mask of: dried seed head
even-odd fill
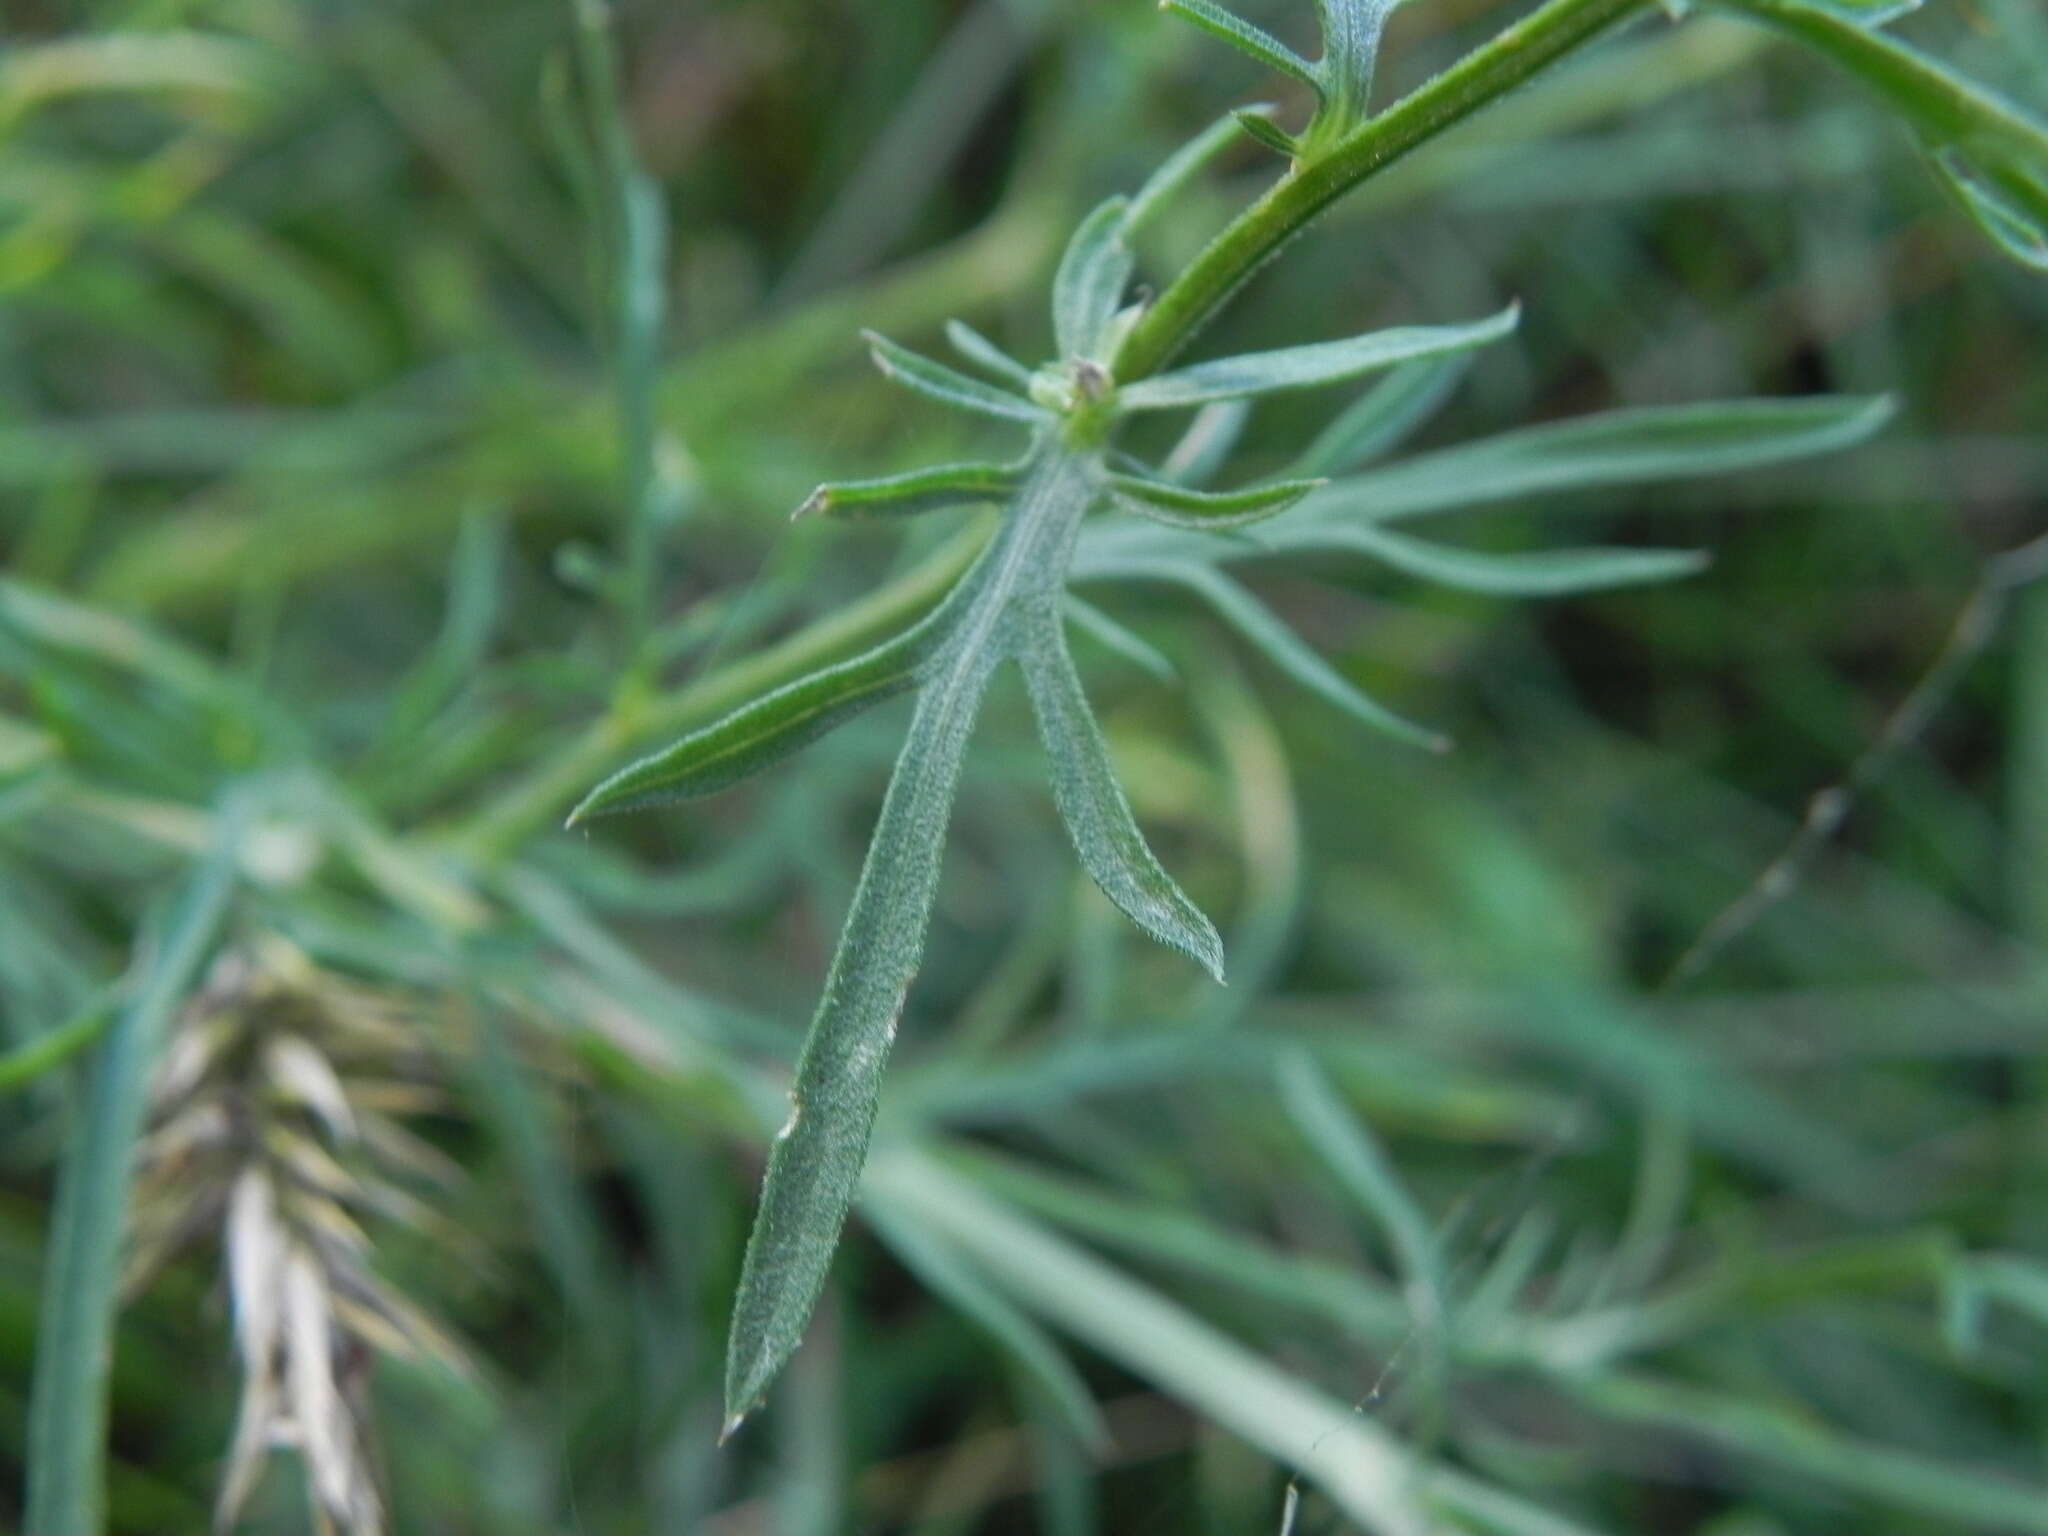
[[[387,1529],[371,1448],[367,1393],[369,1367],[379,1353],[462,1363],[453,1343],[374,1274],[375,1250],[362,1222],[373,1219],[424,1228],[434,1223],[428,1208],[385,1175],[448,1183],[453,1170],[392,1117],[439,1104],[428,1058],[390,999],[318,968],[297,949],[273,938],[223,956],[181,1023],[154,1083],[152,1127],[143,1149],[128,1261],[131,1285],[146,1279],[173,1253],[211,1237],[221,1254],[242,1381],[237,1423],[217,1499],[216,1530],[232,1530],[273,1449],[290,1449],[302,1460],[317,1527],[351,1536],[379,1536]]]

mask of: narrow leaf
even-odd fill
[[[1135,821],[1061,633],[1050,624],[1020,648],[1019,662],[1049,759],[1055,801],[1083,865],[1097,885],[1126,916],[1155,939],[1201,963],[1219,983],[1223,980],[1223,947],[1214,926],[1158,864]]]
[[[1269,33],[1209,0],[1161,0],[1160,8],[1189,22],[1250,57],[1293,78],[1321,94],[1322,84],[1316,68]]]
[[[1199,409],[1178,441],[1160,463],[1157,478],[1177,484],[1199,486],[1207,483],[1224,465],[1241,434],[1251,408],[1248,400],[1215,401]]]
[[[909,630],[857,656],[802,677],[739,708],[714,723],[630,765],[598,784],[571,813],[565,825],[572,827],[597,817],[713,793],[787,758],[859,712],[910,687],[949,621],[955,603],[950,599]]]
[[[1463,590],[1502,596],[1557,596],[1678,579],[1699,572],[1710,562],[1704,552],[1666,549],[1595,548],[1502,553],[1464,549],[1421,540],[1369,525],[1335,529],[1317,542],[1353,548],[1408,575]]]
[[[1218,399],[1329,384],[1404,362],[1472,349],[1511,333],[1518,321],[1519,306],[1512,304],[1492,317],[1465,325],[1398,327],[1340,341],[1314,344],[1218,360],[1138,381],[1120,391],[1122,405],[1131,410],[1175,408]]]
[[[956,319],[949,319],[945,325],[945,333],[949,342],[960,355],[998,378],[1006,379],[1028,389],[1031,375],[1030,369],[973,328]]]
[[[1227,492],[1205,492],[1133,475],[1111,474],[1106,478],[1111,497],[1120,508],[1174,527],[1212,531],[1238,528],[1277,515],[1326,482],[1321,480],[1286,480],[1251,489]]]
[[[1068,592],[1063,603],[1064,613],[1076,626],[1108,649],[1123,657],[1159,681],[1173,683],[1178,681],[1176,670],[1168,657],[1141,637],[1097,607]],[[0,1078],[0,1090],[5,1088],[4,1078]],[[4,1066],[5,1058],[0,1058],[0,1066]]]
[[[930,1290],[987,1332],[1040,1387],[1069,1430],[1083,1445],[1100,1450],[1109,1444],[1108,1428],[1086,1384],[1056,1343],[977,1271],[974,1265],[949,1244],[932,1236],[913,1220],[898,1214],[887,1198],[870,1198],[865,1205],[866,1220],[905,1266]]]
[[[1291,161],[1298,155],[1300,143],[1273,121],[1267,108],[1254,107],[1235,110],[1230,116],[1238,129],[1262,146]]]
[[[1133,255],[1122,234],[1129,200],[1115,196],[1098,206],[1077,228],[1064,251],[1053,281],[1052,309],[1057,350],[1062,358],[1096,358],[1132,273]]]
[[[982,415],[1034,424],[1047,420],[1047,413],[1028,400],[975,379],[904,348],[874,332],[863,332],[877,367],[889,378],[936,401]]]
[[[149,1080],[163,1035],[192,988],[227,914],[247,811],[245,799],[233,794],[219,815],[214,845],[186,882],[165,924],[145,928],[134,991],[93,1055],[69,1124],[50,1231],[27,1429],[25,1528],[46,1536],[97,1536],[104,1528],[103,1465],[121,1254],[136,1144],[144,1125]]]
[[[1147,226],[1163,207],[1196,176],[1236,141],[1238,124],[1227,113],[1176,151],[1153,172],[1132,200],[1124,218],[1124,232],[1127,240]],[[1255,107],[1239,110],[1266,111],[1271,108]]]
[[[799,1343],[822,1288],[861,1174],[886,1062],[923,948],[955,791],[972,725],[993,661],[979,655],[967,655],[924,689],[889,785],[820,1002],[797,1064],[787,1121],[774,1140],[736,1297],[727,1352],[725,1394],[728,1435],[753,1410]]]
[[[1399,0],[1318,0],[1317,6],[1324,43],[1324,54],[1320,67],[1325,78],[1330,110],[1342,129],[1364,121],[1369,114],[1369,101],[1384,25]]]
[[[1818,397],[1705,403],[1601,413],[1520,430],[1419,456],[1331,485],[1290,529],[1291,537],[1310,515],[1320,524],[1359,519],[1381,521],[1549,492],[1719,474],[1793,460],[1843,448],[1868,438],[1890,419],[1894,407],[1887,398]]]
[[[1443,406],[1469,366],[1470,354],[1452,353],[1399,365],[1343,411],[1324,429],[1289,469],[1291,475],[1305,477],[1328,476],[1349,472],[1395,448]]]
[[[2035,270],[2048,270],[2048,121],[1875,27],[1875,22],[1897,12],[1883,5],[1857,5],[1851,0],[1717,0],[1721,5],[1798,39],[1853,74],[1899,113],[1938,173],[1972,218],[2008,254]]]
[[[1015,490],[1016,467],[984,462],[938,465],[891,476],[820,484],[792,515],[793,519],[815,514],[834,516],[903,516],[966,503],[1003,499]]]
[[[1296,681],[1357,720],[1413,745],[1437,752],[1449,750],[1449,739],[1402,717],[1367,696],[1335,670],[1237,582],[1209,567],[1184,560],[1126,567],[1126,575],[1178,583],[1194,591],[1273,664]]]

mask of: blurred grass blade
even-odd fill
[[[1123,510],[1177,528],[1213,531],[1242,527],[1279,514],[1326,482],[1318,480],[1286,480],[1251,489],[1228,492],[1205,492],[1143,477],[1111,473],[1106,480],[1113,500]]]
[[[192,870],[162,924],[140,938],[134,990],[90,1061],[79,1100],[72,1110],[49,1236],[28,1421],[25,1527],[41,1536],[99,1536],[103,1529],[103,1467],[107,1430],[107,1389],[112,1360],[125,1224],[135,1149],[143,1127],[150,1075],[164,1034],[190,992],[227,915],[248,812],[245,789],[225,796],[205,858]]]
[[[1139,380],[1118,392],[1121,405],[1130,410],[1170,409],[1234,397],[1331,384],[1397,364],[1476,348],[1511,333],[1518,322],[1519,306],[1512,303],[1493,317],[1463,325],[1397,327],[1335,342],[1318,343],[1222,359]]]
[[[1048,419],[1046,412],[1028,400],[972,378],[911,351],[870,330],[862,332],[876,364],[885,376],[926,397],[976,414],[1037,425]]]
[[[1401,717],[1358,690],[1236,581],[1209,567],[1185,560],[1130,567],[1128,575],[1177,583],[1197,593],[1249,643],[1288,676],[1359,721],[1414,746],[1437,752],[1448,750],[1450,743],[1444,736]]]
[[[1053,1340],[993,1286],[951,1245],[936,1239],[916,1222],[900,1216],[885,1195],[870,1191],[864,1199],[864,1218],[900,1260],[929,1290],[983,1328],[1043,1390],[1045,1397],[1077,1440],[1097,1453],[1109,1447],[1109,1433],[1101,1413],[1080,1374]]]
[[[960,355],[997,377],[1006,379],[1022,387],[1028,387],[1031,375],[1029,369],[976,330],[957,319],[948,319],[945,325],[945,333],[949,342]]]
[[[2048,271],[2048,121],[1897,39],[1877,31],[1857,12],[1846,14],[1840,0],[1717,0],[1718,4],[1796,38],[1855,75],[1900,115],[1935,169],[1979,227],[2010,256],[2036,271]]]
[[[1288,469],[1289,476],[1315,478],[1347,473],[1395,448],[1443,405],[1469,368],[1470,354],[1452,353],[1398,365],[1330,423]]]
[[[1055,801],[1083,866],[1109,899],[1147,934],[1202,964],[1219,983],[1223,978],[1223,948],[1215,928],[1158,863],[1137,826],[1061,634],[1050,625],[1020,648],[1019,661],[1049,761]]]
[[[1700,572],[1710,563],[1704,552],[1666,549],[1594,548],[1503,553],[1464,549],[1421,540],[1366,524],[1331,531],[1328,536],[1403,573],[1457,589],[1493,595],[1535,597],[1558,596],[1673,580]]]
[[[889,476],[820,484],[792,515],[794,519],[816,514],[831,516],[905,516],[947,507],[1005,498],[1016,490],[1017,466],[985,462],[966,462],[940,465]]]
[[[1889,421],[1894,410],[1889,398],[1824,397],[1720,402],[1614,411],[1515,431],[1404,460],[1369,473],[1332,483],[1309,511],[1289,525],[1290,534],[1308,521],[1387,520],[1548,492],[1719,474],[1809,457],[1862,442]]]
[[[1115,196],[1100,204],[1076,229],[1063,254],[1053,282],[1052,307],[1056,344],[1061,359],[1094,358],[1102,349],[1109,326],[1116,313],[1133,269],[1133,254],[1122,237],[1129,200]]]
[[[1323,86],[1315,66],[1264,30],[1209,0],[1161,0],[1160,9],[1187,21],[1249,57],[1290,77],[1320,94]]]
[[[1070,620],[1106,648],[1115,652],[1161,682],[1174,683],[1179,678],[1171,660],[1154,646],[1094,605],[1069,593],[1063,601],[1063,610]]]
[[[117,1016],[117,1004],[108,998],[93,1003],[60,1024],[0,1056],[0,1095],[17,1091],[37,1082],[98,1039]]]

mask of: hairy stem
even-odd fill
[[[1110,369],[1118,381],[1126,384],[1156,371],[1281,247],[1342,195],[1446,129],[1520,85],[1624,19],[1651,8],[1655,0],[1550,0],[1544,5],[1318,155],[1299,164],[1225,228],[1163,292],[1120,344]]]

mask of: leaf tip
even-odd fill
[[[746,1410],[729,1415],[723,1422],[716,1443],[721,1448],[727,1444],[744,1424],[747,1416]]]
[[[829,484],[820,484],[789,514],[789,521],[794,522],[816,515],[828,512],[831,505],[831,490]]]

